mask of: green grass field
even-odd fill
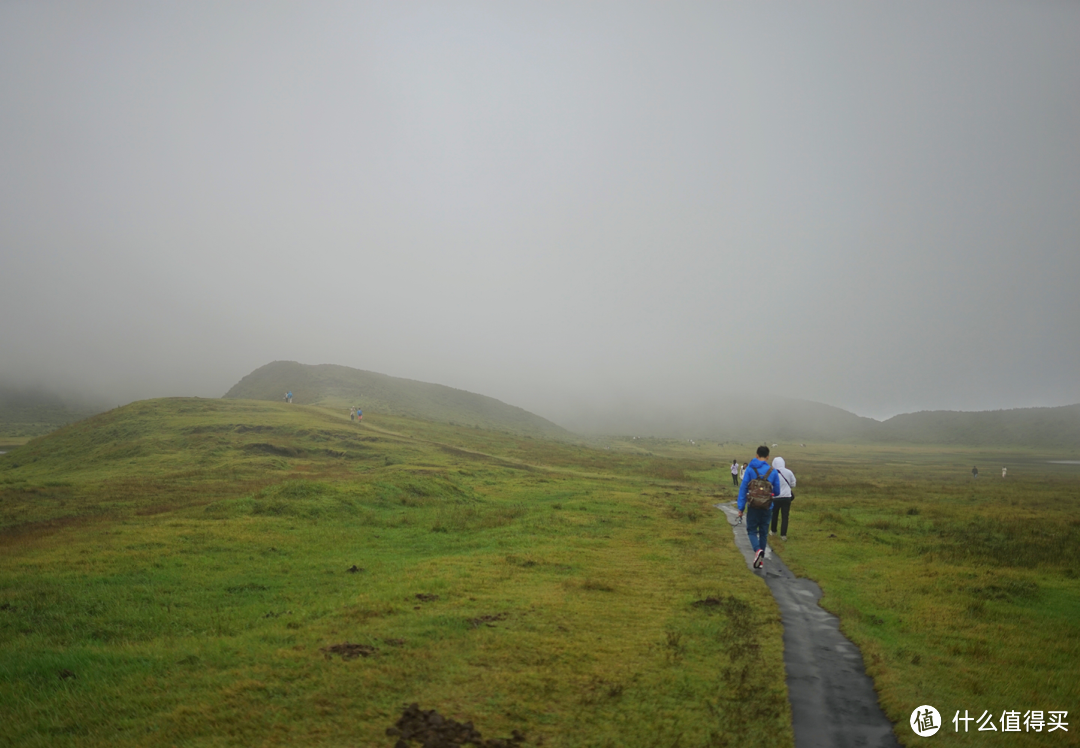
[[[788,542],[773,545],[795,572],[816,579],[826,591],[821,604],[840,616],[842,630],[860,646],[888,716],[903,727],[897,732],[913,746],[922,740],[905,728],[912,709],[922,704],[936,705],[945,720],[950,745],[979,745],[987,741],[987,732],[956,733],[952,720],[957,711],[978,717],[990,711],[999,731],[1003,711],[1067,710],[1076,723],[1063,732],[1001,735],[1008,745],[1079,745],[1080,732],[1080,637],[1080,465],[1048,465],[1047,460],[1076,458],[1072,455],[927,448],[808,450],[799,480],[807,489],[796,493]],[[981,477],[972,480],[970,469],[978,464]],[[1001,479],[1001,466],[1008,466],[1008,477]]]
[[[778,611],[763,583],[748,572],[716,503],[733,497],[726,465],[749,458],[752,448],[645,439],[588,446],[368,414],[362,427],[329,410],[273,402],[172,399],[136,403],[63,428],[0,457],[0,744],[35,746],[254,745],[393,746],[387,730],[410,702],[476,726],[488,739],[522,731],[531,746],[792,746]],[[953,710],[1076,710],[1079,473],[1075,466],[1044,466],[1054,455],[813,446],[779,450],[800,479],[789,541],[777,547],[791,566],[821,583],[845,630],[861,647],[901,741],[917,744],[906,723],[912,708],[930,702],[951,720]],[[1080,724],[1066,733],[1008,736],[1009,745],[1075,745]],[[1004,483],[990,468],[1005,459],[1011,470]],[[985,477],[971,481],[970,465],[979,463]]]
[[[385,732],[410,702],[475,725],[487,738],[523,731],[532,745],[726,745],[732,740],[791,745],[777,610],[730,546],[727,527],[716,520],[712,484],[683,480],[682,469],[708,463],[612,453],[415,421],[376,419],[361,426],[320,409],[248,401],[168,400],[137,404],[73,425],[0,459],[2,536],[0,547],[0,741],[18,745],[394,745]],[[347,643],[358,656],[346,660],[328,648]],[[720,605],[693,605],[712,596]]]

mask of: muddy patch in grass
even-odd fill
[[[418,593],[414,596],[417,601],[423,602],[432,602],[440,600],[439,595],[427,593]]]
[[[421,710],[418,704],[414,703],[406,707],[396,724],[386,730],[388,736],[398,738],[394,748],[411,748],[411,744],[418,744],[428,748],[455,748],[459,746],[470,745],[480,748],[512,748],[525,742],[525,736],[517,730],[512,731],[511,737],[484,739],[472,722],[459,723],[455,720],[444,717],[435,710]]]
[[[691,607],[700,610],[720,612],[727,616],[733,624],[745,628],[752,626],[753,616],[753,611],[749,604],[744,600],[731,595],[721,597],[713,595],[691,603]]]
[[[508,614],[504,613],[499,613],[497,614],[484,615],[474,618],[466,619],[472,629],[482,626],[493,627],[495,623],[506,619]]]
[[[351,660],[360,657],[368,657],[377,653],[377,649],[373,646],[362,644],[356,644],[344,642],[319,649],[324,653],[325,659],[330,660],[335,654],[340,656],[344,660]]]

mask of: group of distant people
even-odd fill
[[[770,447],[763,445],[756,449],[757,456],[741,467],[736,459],[731,466],[733,485],[739,488],[737,506],[740,519],[745,516],[746,528],[754,554],[753,567],[758,570],[763,567],[769,535],[776,535],[779,523],[780,538],[786,542],[791,504],[794,499],[795,475],[786,466],[785,459],[777,455],[769,465]]]
[[[974,466],[971,472],[973,479],[977,479],[979,475],[977,466]],[[1007,474],[1007,467],[1002,466],[1002,479],[1006,478]]]
[[[363,413],[359,405],[350,409],[350,420],[360,423],[363,417]],[[284,399],[288,403],[292,404],[293,395],[292,391],[290,390],[285,393]]]
[[[350,420],[360,423],[363,417],[363,413],[359,405],[350,409]],[[284,398],[287,403],[292,403],[293,395],[292,391],[290,390],[286,392]]]

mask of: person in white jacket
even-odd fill
[[[794,494],[793,490],[796,484],[796,479],[791,470],[787,469],[784,458],[778,456],[773,459],[772,466],[779,475],[780,493],[774,498],[771,525],[771,534],[776,536],[778,519],[780,519],[780,529],[781,539],[786,541],[790,509]]]

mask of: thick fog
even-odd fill
[[[723,396],[807,398],[878,418],[919,409],[990,409],[1080,402],[1080,3],[975,2],[833,3],[1,3],[0,25],[0,381],[107,395],[118,402],[158,395],[220,396],[241,377],[271,360],[334,363],[457,387],[503,399],[571,427],[610,408],[693,410],[698,402]]]

